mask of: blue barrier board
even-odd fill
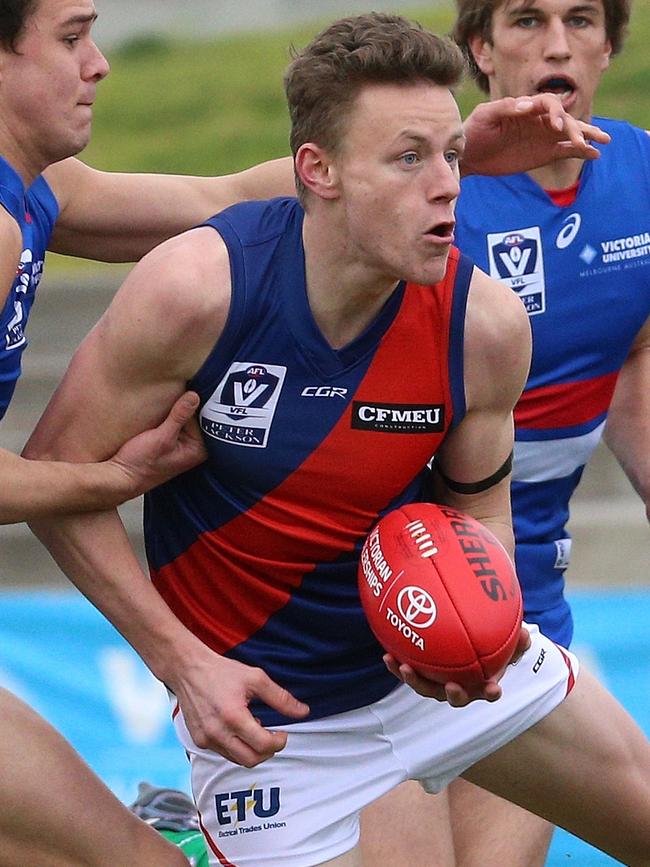
[[[4,592],[0,606],[0,684],[14,691],[52,723],[70,741],[90,765],[124,802],[133,800],[140,780],[189,791],[189,772],[185,755],[177,742],[170,718],[170,704],[165,690],[111,625],[82,597],[73,592],[34,592],[24,593]],[[650,633],[647,626],[650,609],[650,591],[606,591],[573,591],[570,596],[576,623],[574,651],[629,711],[646,733],[650,733]],[[604,867],[618,863],[560,829],[556,832],[546,867]]]

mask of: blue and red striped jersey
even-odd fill
[[[402,503],[422,499],[427,462],[464,413],[463,340],[466,299],[473,265],[452,250],[445,279],[433,287],[401,283],[370,326],[348,345],[336,350],[327,343],[312,315],[307,295],[302,237],[303,210],[293,198],[237,205],[209,221],[225,241],[231,258],[232,304],[225,331],[190,385],[201,395],[200,421],[209,456],[207,463],[153,491],[146,499],[145,525],[148,560],[155,585],[180,619],[211,648],[259,668],[311,706],[313,718],[360,707],[388,693],[397,683],[383,666],[381,650],[366,624],[357,589],[357,562],[362,541],[381,514]],[[270,709],[255,708],[266,725],[281,721]]]

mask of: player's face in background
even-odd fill
[[[453,241],[454,209],[459,190],[458,158],[464,142],[458,107],[449,89],[425,82],[414,84],[371,84],[363,87],[350,109],[343,128],[340,150],[334,161],[339,180],[344,234],[352,257],[359,260],[363,268],[381,278],[404,279],[425,284],[437,282],[444,276],[450,246]]]
[[[476,36],[471,45],[479,67],[489,78],[491,97],[531,95],[548,90],[559,95],[566,110],[579,119],[589,120],[593,110],[593,100],[602,74],[609,64],[611,45],[606,35],[605,16],[602,0],[505,0],[493,12],[491,44]]]
[[[92,40],[91,30],[96,14],[92,0],[41,0],[27,22],[14,51],[0,50],[0,110],[2,136],[18,143],[26,156],[39,170],[49,163],[77,153],[88,143],[97,84],[109,71],[108,63]]]

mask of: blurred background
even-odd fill
[[[431,2],[424,8],[401,2],[344,2],[340,0],[246,0],[187,0],[182,4],[168,0],[95,0],[99,15],[95,37],[112,64],[112,73],[100,87],[92,141],[82,158],[99,169],[221,175],[288,152],[288,125],[281,80],[291,45],[300,46],[331,19],[370,9],[401,12],[442,34],[450,28],[453,12],[450,2]],[[169,724],[166,694],[117,634],[70,585],[24,526],[0,527],[0,682],[17,692],[58,727],[125,802],[134,799],[138,780],[187,788],[187,767]],[[641,503],[606,448],[601,446],[588,469],[572,509],[573,557],[568,579],[576,614],[577,650],[649,732],[650,650],[646,621],[650,606],[650,534]],[[25,371],[2,429],[2,446],[19,452],[60,378],[77,344],[101,314],[128,269],[51,255],[28,328],[30,347],[24,358]],[[597,110],[650,128],[650,77],[646,49],[650,35],[650,10],[646,0],[637,0],[627,49],[607,73]],[[557,834],[549,864],[601,865],[615,863],[564,834]],[[139,551],[140,503],[134,502],[123,508],[123,518]],[[458,96],[466,114],[480,98],[474,88],[466,85]]]

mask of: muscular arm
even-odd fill
[[[61,209],[50,248],[60,253],[107,261],[137,261],[159,243],[196,225],[226,207],[239,201],[295,194],[293,161],[288,157],[265,163],[232,175],[208,178],[170,175],[111,173],[96,170],[73,158],[52,165],[44,173],[56,196]],[[466,121],[467,146],[462,166],[464,173],[499,174],[527,170],[561,157],[576,156],[591,160],[599,154],[585,139],[607,142],[608,136],[597,129],[574,120],[563,109],[559,100],[551,94],[541,94],[526,100],[505,99],[480,105]]]
[[[25,459],[0,448],[0,524],[15,523],[50,514],[90,511],[117,505],[141,493],[153,485],[195,464],[201,455],[200,448],[185,435],[177,442],[181,430],[196,409],[196,398],[185,397],[174,409],[174,414],[155,431],[150,431],[109,460],[90,464],[76,464],[65,462],[36,462]],[[19,227],[6,211],[0,210],[0,310],[4,304],[15,277],[22,247]]]
[[[49,167],[44,174],[57,198],[61,210],[49,248],[59,253],[106,261],[136,261],[163,241],[196,225],[221,210],[239,201],[295,194],[292,160],[288,158],[274,160],[232,175],[210,178],[156,174],[109,173],[95,170],[73,157]]]
[[[558,97],[553,94],[546,93],[527,97],[508,97],[479,104],[465,121],[464,127],[467,143],[461,166],[461,175],[474,174],[497,175],[528,171],[556,160],[570,158],[597,159],[600,153],[590,142],[608,144],[610,136],[595,126],[576,120],[564,110]]]
[[[67,373],[27,446],[30,457],[96,461],[111,453],[118,443],[155,422],[185,388],[185,383],[201,365],[220,334],[228,313],[230,290],[229,262],[225,247],[214,230],[203,227],[168,241],[145,258],[133,271],[94,330],[87,337],[75,355]],[[201,643],[172,613],[141,569],[116,511],[39,522],[32,527],[73,582],[119,630],[157,676],[175,692],[192,736],[198,745],[219,750],[231,760],[252,766],[284,746],[286,736],[265,731],[248,712],[248,701],[255,695],[288,715],[302,715],[307,709],[274,683],[262,672],[222,658]]]
[[[490,478],[503,464],[513,449],[513,409],[525,384],[530,362],[531,338],[527,315],[519,299],[508,288],[475,269],[469,294],[465,332],[464,375],[467,412],[463,420],[446,438],[435,457],[444,476],[456,483],[471,484]],[[462,494],[450,488],[439,474],[436,478],[435,499],[473,516],[489,527],[513,558],[514,546],[510,505],[510,474],[499,482],[478,493]],[[390,670],[421,694],[462,707],[475,697],[493,701],[500,697],[501,689],[496,681],[488,681],[480,692],[471,696],[457,684],[447,684],[443,687],[415,673],[410,666],[400,666],[390,656],[385,660]],[[517,652],[523,651],[529,639],[523,629]]]
[[[650,521],[650,318],[637,337],[619,375],[609,413],[604,436],[606,442],[618,460],[645,505],[647,516]]]
[[[465,337],[465,385],[467,412],[462,422],[446,439],[438,453],[437,460],[444,475],[458,483],[474,483],[490,477],[501,467],[513,449],[513,429],[512,412],[524,386],[529,369],[531,348],[530,330],[527,316],[519,299],[507,288],[475,268],[469,295]],[[470,514],[487,525],[512,555],[514,547],[509,495],[510,475],[480,493],[462,494],[451,489],[439,478],[438,493],[444,502]]]

